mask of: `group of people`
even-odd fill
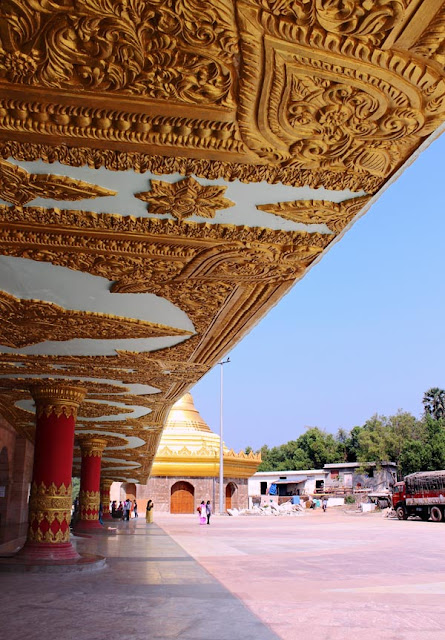
[[[203,525],[205,524],[210,525],[210,519],[212,512],[211,503],[208,499],[206,503],[203,499],[200,505],[196,508],[199,514],[200,524]]]
[[[117,504],[117,500],[113,500],[111,506],[111,513],[113,518],[120,519],[125,521],[129,521],[131,513],[133,510],[134,517],[138,519],[138,506],[136,500],[131,501],[128,497],[126,500]]]

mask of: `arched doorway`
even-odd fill
[[[236,507],[236,500],[237,486],[234,482],[229,482],[226,487],[226,509],[231,509],[235,507]]]
[[[125,500],[128,498],[133,502],[136,498],[136,487],[135,483],[123,483],[121,486],[120,496],[121,494],[121,500]]]
[[[194,513],[194,487],[190,483],[183,481],[177,481],[171,488],[171,500],[170,513],[175,514],[185,514]]]

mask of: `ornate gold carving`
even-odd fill
[[[410,50],[414,53],[433,60],[439,64],[442,69],[445,68],[445,6],[443,6],[422,34],[420,38]]]
[[[89,491],[81,490],[79,494],[80,510],[81,516],[81,520],[93,521],[98,519],[99,506],[100,502],[100,492]]]
[[[76,437],[77,442],[80,447],[81,451],[82,458],[87,457],[101,457],[103,452],[107,445],[107,441],[106,439],[93,436],[86,434],[77,434]]]
[[[94,403],[89,401],[83,403],[79,409],[78,415],[79,421],[83,418],[95,418],[106,417],[112,415],[116,415],[132,413],[132,409],[130,409],[120,406],[115,406],[107,404]]]
[[[237,39],[233,21],[233,9],[230,0],[221,0],[217,5],[191,0],[133,2],[129,5],[115,0],[69,0],[49,6],[44,0],[35,0],[30,4],[21,0],[4,0],[1,7],[4,26],[0,59],[0,69],[10,82],[47,87],[59,87],[67,90],[102,91],[196,104],[216,104],[227,106],[232,104],[231,89],[233,70],[233,57],[237,50]]]
[[[109,495],[110,488],[114,481],[113,479],[105,478],[101,478],[100,484],[101,494],[105,495]]]
[[[323,15],[323,31],[315,26],[295,22],[260,8],[257,2],[239,2],[239,8],[244,78],[240,88],[238,120],[242,137],[251,150],[270,162],[289,164],[300,168],[360,173],[385,178],[435,129],[445,116],[445,82],[435,67],[425,65],[400,52],[382,51],[362,42],[357,36],[374,35],[372,27],[375,16],[372,3],[361,7],[356,3],[339,3],[335,2],[324,3],[308,3],[309,13],[314,5],[317,21]],[[392,8],[387,15],[389,22],[398,15],[397,2],[378,4],[375,10]],[[326,31],[327,27],[353,33],[355,37],[342,37]],[[304,5],[297,1],[291,5],[298,13]],[[342,27],[339,21],[342,14],[345,19]]]
[[[78,200],[108,196],[114,196],[117,192],[102,187],[64,176],[30,173],[21,167],[0,159],[0,194],[2,199],[17,205],[23,205],[36,198],[50,198],[58,200]]]
[[[314,224],[326,224],[331,232],[336,234],[341,232],[354,218],[359,212],[370,200],[370,196],[365,196],[346,200],[340,203],[336,203],[329,201],[301,200],[290,202],[282,202],[275,204],[271,204],[257,205],[257,209],[259,209],[292,221],[309,225]]]
[[[135,197],[148,203],[150,213],[159,214],[170,214],[175,218],[180,221],[193,215],[209,218],[214,218],[216,210],[232,207],[235,203],[223,197],[227,187],[212,186],[202,186],[193,177],[188,177],[175,183],[170,183],[162,181],[151,180],[151,191],[136,193]]]
[[[0,330],[0,343],[13,348],[18,348],[29,345],[39,343],[45,340],[62,341],[78,338],[109,339],[127,338],[130,334],[132,338],[147,338],[170,335],[190,335],[191,332],[154,323],[138,320],[108,316],[101,313],[76,311],[64,309],[55,304],[36,300],[18,299],[11,295],[0,291],[0,312],[2,316],[2,324]]]
[[[301,27],[308,27],[320,29],[332,34],[353,36],[363,41],[377,45],[381,43],[385,36],[403,17],[410,0],[380,0],[376,3],[372,0],[362,0],[358,2],[353,0],[318,0],[251,0],[252,4],[256,4],[277,16],[292,20],[292,23]]]
[[[54,412],[57,417],[64,415],[68,417],[73,416],[76,418],[77,410],[83,399],[86,393],[86,389],[82,387],[75,387],[57,382],[36,384],[29,387],[32,396],[36,404],[36,412],[38,417],[44,413],[48,416]]]
[[[4,226],[1,253],[46,261],[103,276],[114,282],[111,291],[123,293],[151,293],[162,296],[181,308],[189,315],[197,331],[202,333],[212,317],[241,283],[260,283],[284,281],[301,276],[305,269],[331,242],[333,236],[317,233],[274,231],[266,229],[140,218],[136,219],[106,214],[96,215],[75,211],[61,211],[30,207],[25,209],[0,207],[0,226]],[[95,246],[85,247],[84,236],[87,229],[103,230],[102,234],[95,234]],[[47,225],[41,238],[33,225],[28,231],[25,225],[37,217]],[[170,265],[157,271],[152,268],[152,261],[157,255],[162,256],[162,263]],[[120,255],[120,261],[109,260],[107,254],[118,251]],[[69,240],[66,236],[65,226],[70,226]],[[20,229],[13,228],[15,223],[20,223]]]
[[[415,3],[408,0],[365,0],[238,0],[235,5],[228,0],[203,5],[197,0],[135,3],[130,10],[118,0],[66,0],[49,8],[44,0],[4,0],[2,7],[3,28],[0,38],[0,81],[7,91],[0,103],[0,127],[10,138],[27,136],[27,142],[3,142],[3,157],[32,156],[74,164],[170,173],[174,171],[205,177],[275,182],[374,192],[443,119],[442,56],[443,20],[435,2]],[[414,21],[427,29],[404,49],[405,29],[411,30]],[[38,144],[59,137],[73,141],[74,148]],[[200,159],[177,158],[178,149]],[[80,148],[81,144],[100,147],[96,149]],[[158,153],[168,153],[175,157],[163,158]]]
[[[179,173],[185,175],[193,174],[199,177],[210,179],[223,178],[228,181],[257,182],[281,183],[294,186],[309,186],[313,188],[325,187],[334,190],[346,190],[357,191],[364,190],[369,193],[375,193],[384,182],[381,178],[371,175],[340,172],[323,169],[303,169],[293,166],[254,164],[247,162],[214,161],[210,159],[198,159],[182,157],[165,157],[139,152],[94,149],[83,147],[74,147],[30,143],[24,144],[18,141],[0,142],[0,155],[5,158],[12,157],[21,161],[42,159],[48,162],[57,162],[71,166],[78,166],[105,167],[110,170],[123,171],[131,169],[141,173],[148,171],[159,174]]]
[[[95,108],[88,106],[66,106],[54,102],[49,104],[40,100],[39,95],[34,101],[28,101],[0,98],[0,130],[9,131],[9,138],[16,132],[35,135],[42,137],[52,136],[79,139],[83,141],[94,140],[100,144],[112,142],[125,146],[134,144],[151,145],[157,148],[167,147],[172,151],[181,148],[186,155],[191,148],[205,153],[214,150],[242,155],[245,150],[245,146],[240,137],[235,123],[222,114],[221,118],[195,118],[166,115],[151,116],[145,113],[134,112],[130,105],[125,111],[121,105],[115,109]],[[212,116],[218,115],[211,111]],[[105,155],[110,156],[108,150]]]
[[[63,484],[58,487],[53,483],[47,487],[43,482],[38,485],[33,481],[31,488],[31,492],[29,504],[29,517],[28,542],[64,543],[69,541],[70,529],[72,484],[67,487]]]

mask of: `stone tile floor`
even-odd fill
[[[155,514],[155,525],[146,525],[143,519],[118,524],[118,535],[107,538],[76,538],[76,544],[81,551],[101,553],[109,558],[107,568],[94,574],[58,576],[0,574],[1,608],[5,640],[143,640],[277,640],[445,640],[445,523],[388,520],[379,515],[351,515],[333,509],[324,514],[320,511],[297,517],[213,517],[210,526],[199,526],[197,517]]]
[[[236,595],[283,640],[445,640],[445,523],[423,522],[419,520],[401,521],[385,518],[380,514],[351,514],[339,509],[330,509],[325,515],[321,510],[298,517],[262,517],[214,518],[210,527],[200,529],[194,517],[158,515],[157,521],[183,548],[195,558],[232,593]]]
[[[0,573],[1,614],[3,622],[0,637],[9,640],[163,640],[171,639],[190,640],[276,640],[277,636],[171,538],[155,524],[147,525],[142,517],[138,521],[118,522],[118,535],[107,537],[73,538],[78,550],[108,556],[107,568],[93,573],[64,575]]]

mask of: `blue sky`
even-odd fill
[[[277,445],[299,436],[307,426],[317,426],[331,432],[361,424],[376,412],[389,415],[401,408],[420,416],[424,391],[433,386],[445,387],[445,162],[445,135],[427,148],[377,202],[328,253],[229,354],[232,362],[224,367],[224,442],[237,450],[246,446]],[[219,431],[219,369],[218,365],[192,389],[196,406],[214,431]]]

